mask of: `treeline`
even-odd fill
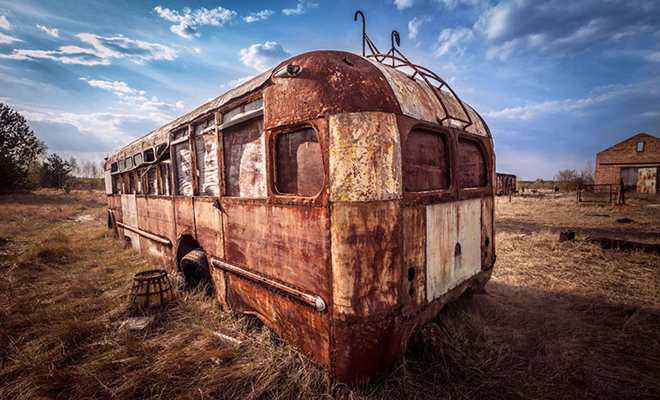
[[[589,161],[579,172],[574,169],[561,170],[556,173],[553,180],[544,180],[539,178],[534,181],[528,181],[518,180],[517,182],[518,188],[533,189],[549,189],[553,190],[557,188],[564,191],[569,191],[576,190],[580,185],[587,184],[594,184],[594,179],[595,167],[593,162]]]
[[[80,163],[73,157],[66,161],[57,154],[52,154],[46,157],[47,149],[44,143],[37,139],[34,133],[23,116],[0,102],[0,194],[12,193],[19,191],[31,190],[41,187],[62,189],[68,192],[72,189],[99,190],[103,189],[102,167],[89,161]]]

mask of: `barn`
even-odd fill
[[[618,185],[622,179],[625,191],[635,191],[641,194],[658,194],[660,161],[660,138],[644,133],[640,133],[628,139],[598,153],[596,159],[595,184],[607,184]]]

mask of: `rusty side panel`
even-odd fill
[[[329,225],[328,210],[324,208],[270,205],[260,204],[240,204],[223,202],[222,206],[224,211],[225,255],[227,262],[246,268],[279,281],[289,283],[309,293],[321,296],[327,304],[331,296],[329,264]]]
[[[263,119],[258,117],[223,130],[223,141],[226,187],[226,196],[263,198],[267,196],[266,183],[266,163],[265,136],[263,128]]]
[[[657,175],[657,168],[654,167],[650,168],[638,168],[637,192],[641,194],[656,194],[657,188],[656,189]]]
[[[227,302],[227,279],[228,281],[227,273],[221,269],[210,266],[210,270],[213,286],[215,298],[219,302],[221,309],[226,310],[231,308]]]
[[[281,337],[300,348],[323,366],[328,367],[330,363],[329,351],[330,345],[330,337],[329,316],[327,312],[318,312],[307,306],[294,302],[288,301],[283,297],[243,278],[228,273],[227,299],[229,305],[232,309],[242,312],[254,314],[258,316]]]
[[[330,202],[388,200],[402,198],[401,173],[401,154],[399,133],[395,122],[394,115],[381,113],[355,113],[334,115],[330,117],[330,173]]]
[[[324,165],[319,142],[316,131],[310,127],[292,132],[284,133],[276,136],[275,142],[276,186],[278,193],[309,197],[318,194],[322,187],[325,179]]]
[[[481,216],[482,212],[481,199],[477,198],[450,203],[441,203],[427,206],[426,236],[427,244],[426,254],[427,262],[426,278],[427,288],[427,301],[433,301],[441,296],[481,270],[481,236]]]
[[[174,204],[174,212],[176,231],[176,236],[177,240],[182,234],[189,234],[194,237],[196,236],[193,206],[193,198],[191,197],[173,196]],[[176,239],[172,242],[176,243]]]
[[[401,273],[402,278],[402,304],[404,305],[402,313],[405,316],[416,314],[418,309],[426,304],[426,207],[409,207],[403,209],[403,269]]]
[[[333,374],[340,380],[346,382],[359,382],[364,380],[377,378],[388,372],[392,363],[402,354],[399,349],[402,340],[400,327],[401,323],[401,316],[389,316],[380,320],[355,323],[340,321],[333,321],[334,342],[333,347]]]
[[[313,52],[294,57],[286,62],[302,66],[303,70],[300,75],[293,79],[285,78],[273,78],[274,84],[264,89],[264,96],[267,100],[264,111],[267,130],[335,114],[366,111],[378,111],[388,113],[399,113],[400,109],[396,98],[389,85],[380,72],[368,61],[359,56],[349,53],[333,51]]]
[[[213,206],[213,202],[218,198],[204,197],[196,197],[194,201],[194,205],[197,239],[200,246],[204,248],[207,255],[224,259],[223,217],[221,211]]]
[[[492,268],[494,262],[495,250],[495,243],[494,239],[495,235],[494,228],[494,198],[492,197],[484,197],[482,200],[481,216],[482,232],[481,238],[482,252],[482,269]]]
[[[401,206],[399,201],[365,203],[336,203],[331,206],[332,211],[331,240],[332,245],[333,317],[343,319],[354,317],[365,317],[372,318],[384,316],[397,306],[399,300],[401,272]]]
[[[136,200],[136,195],[121,195],[122,215],[122,221],[123,223],[134,227],[138,227],[138,218]],[[138,251],[140,250],[140,238],[139,234],[123,229],[123,235],[131,240],[132,247]]]

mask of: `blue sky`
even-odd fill
[[[214,98],[252,76],[293,55],[321,48],[361,52],[361,24],[352,20],[357,8],[366,14],[368,35],[383,52],[388,49],[393,28],[401,32],[401,50],[410,60],[426,66],[448,81],[454,90],[483,116],[494,135],[499,172],[514,173],[525,179],[550,178],[560,169],[580,169],[600,151],[641,131],[660,137],[660,3],[656,0],[613,0],[481,1],[477,0],[267,1],[39,1],[0,1],[0,101],[23,113],[50,151],[84,160],[100,160],[111,151]]]

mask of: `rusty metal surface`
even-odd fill
[[[419,207],[414,207],[404,208],[402,217],[403,231],[403,268],[400,275],[406,278],[402,280],[402,302],[404,306],[402,312],[403,316],[408,316],[416,314],[420,308],[426,304],[426,251],[427,247],[426,240],[426,208],[423,206]]]
[[[277,135],[275,139],[276,188],[279,193],[305,197],[309,197],[318,194],[322,187],[325,179],[325,174],[319,141],[315,130],[311,128],[298,130]]]
[[[365,111],[379,111],[389,113],[398,113],[400,108],[392,89],[377,68],[361,57],[351,53],[335,51],[316,51],[294,57],[282,63],[276,69],[290,63],[303,67],[301,74],[295,78],[273,78],[273,84],[265,88],[264,95],[266,99],[264,112],[266,129],[270,129],[293,124],[335,114]]]
[[[351,113],[330,116],[330,202],[388,200],[402,198],[400,138],[393,114],[380,113]]]
[[[458,143],[458,158],[459,184],[461,188],[466,188],[485,187],[488,182],[488,176],[485,158],[477,142],[475,141],[459,138]]]
[[[422,192],[432,190],[440,190],[449,188],[450,184],[451,172],[449,166],[449,150],[446,137],[442,133],[419,129],[414,129],[409,133],[402,150],[402,159],[406,161],[402,163],[404,190],[408,192]]]
[[[223,213],[212,204],[220,198],[216,197],[196,197],[194,200],[194,216],[196,232],[196,238],[200,246],[204,248],[206,253],[214,255],[222,259],[225,257],[224,246],[223,217]]]
[[[331,296],[331,287],[329,258],[330,250],[328,208],[322,208],[249,204],[233,204],[223,202],[226,254],[225,261],[249,269],[268,277],[275,277],[284,282],[288,282],[305,291],[317,294],[325,299]]]
[[[227,302],[231,308],[237,311],[256,315],[281,337],[300,348],[304,353],[309,355],[317,362],[323,366],[330,367],[330,317],[328,313],[321,313],[305,305],[292,301],[283,301],[281,296],[274,294],[263,287],[250,281],[235,275],[228,274],[227,281]]]
[[[382,317],[390,312],[399,302],[401,275],[401,206],[400,201],[365,203],[334,203],[331,207],[332,223],[331,227],[332,239],[332,255],[333,317],[344,320],[353,317],[367,318]]]

